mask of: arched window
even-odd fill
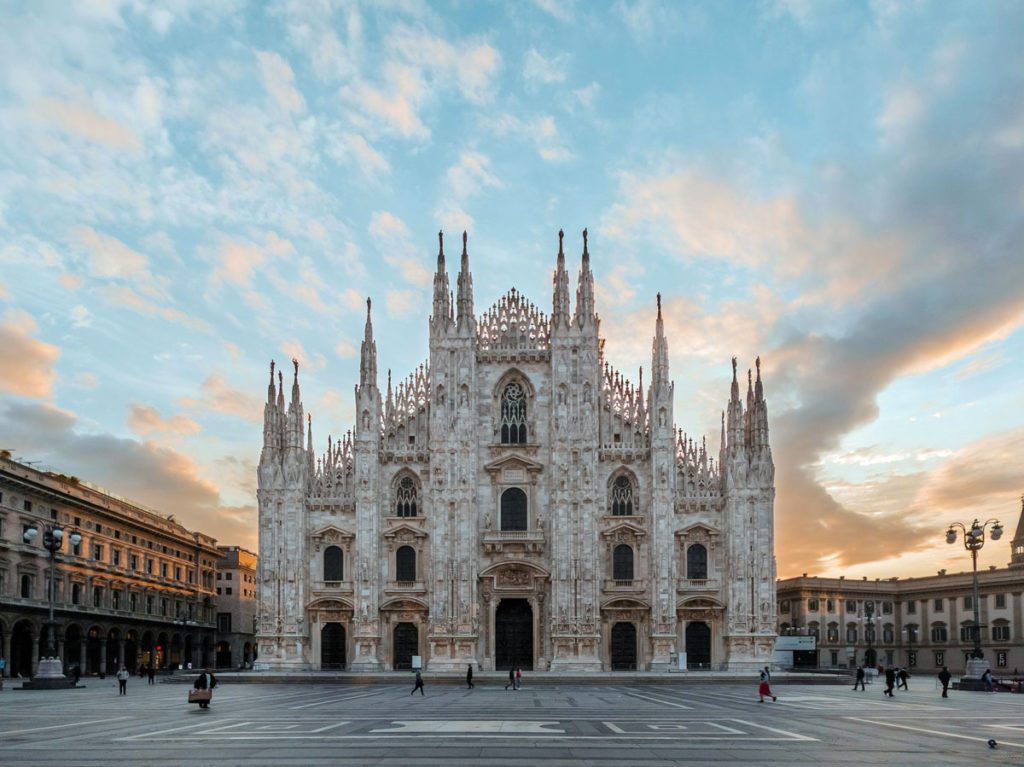
[[[634,556],[632,547],[625,544],[621,544],[616,546],[613,552],[613,579],[617,581],[632,581],[634,576]]]
[[[626,516],[634,514],[634,495],[633,484],[628,476],[620,475],[614,480],[611,491],[611,513],[615,516]]]
[[[416,580],[416,552],[411,546],[401,546],[396,553],[396,581],[403,582],[412,582]]]
[[[503,492],[501,497],[500,530],[505,531],[524,531],[528,529],[527,496],[521,488],[509,488]]]
[[[399,481],[396,487],[396,492],[395,515],[399,517],[417,517],[417,509],[418,491],[417,484],[413,477],[405,475]]]
[[[931,631],[931,641],[938,643],[948,641],[948,631],[946,625],[941,623],[939,624],[933,624]]]
[[[26,574],[21,576],[21,584],[20,593],[22,598],[32,598],[32,577]]]
[[[329,546],[324,550],[323,564],[324,570],[323,577],[324,581],[344,581],[344,572],[343,553],[340,547],[336,546]]]
[[[826,642],[834,644],[839,642],[839,626],[834,622],[827,625]]]
[[[704,580],[708,578],[707,555],[707,549],[701,544],[692,544],[687,551],[687,578],[691,580]]]
[[[500,428],[502,444],[523,444],[527,442],[527,426],[526,421],[527,413],[526,402],[527,396],[524,387],[519,382],[512,382],[506,386],[501,398],[501,415]]]

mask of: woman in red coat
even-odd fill
[[[766,671],[762,671],[760,676],[759,691],[759,702],[764,702],[765,697],[770,697],[774,703],[777,699],[771,691],[769,677]]]

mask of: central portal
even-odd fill
[[[528,599],[502,599],[497,608],[495,619],[495,668],[500,671],[515,668],[532,669],[534,653],[533,642],[533,613]]]

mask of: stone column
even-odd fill
[[[65,647],[64,640],[63,636],[58,636],[56,643],[56,653],[58,658],[61,659],[62,668],[66,667],[65,651]]]
[[[31,675],[35,676],[38,670],[39,654],[39,638],[38,634],[33,634],[32,639],[32,645],[31,656],[32,660],[31,669]]]
[[[105,639],[100,639],[100,659],[98,672],[102,675],[106,674],[107,670],[107,645]]]
[[[118,662],[117,660],[118,671],[122,665],[125,665],[125,649],[126,641],[123,637],[119,639],[118,650]]]
[[[80,645],[79,663],[82,676],[89,672],[88,671],[87,643],[85,638],[82,638]]]
[[[0,649],[0,656],[7,660],[9,666],[10,661],[10,648],[11,636],[9,631],[2,636],[2,649]],[[8,675],[8,671],[6,670],[0,674],[0,679],[4,675]]]

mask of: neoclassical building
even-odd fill
[[[551,312],[548,316],[514,288],[480,316],[475,313],[465,234],[454,296],[440,236],[429,330],[429,357],[396,386],[389,371],[381,391],[369,299],[353,430],[315,454],[311,420],[304,413],[296,363],[289,398],[282,373],[271,370],[258,475],[259,567],[258,669],[346,668],[363,671],[409,668],[417,655],[427,670],[506,669],[512,666],[541,670],[666,669],[685,651],[689,667],[752,668],[770,661],[776,632],[775,568],[773,550],[774,470],[759,366],[742,399],[734,360],[717,461],[705,441],[690,439],[675,426],[668,352],[659,297],[648,384],[632,382],[605,360],[585,230],[574,308],[560,231]]]

